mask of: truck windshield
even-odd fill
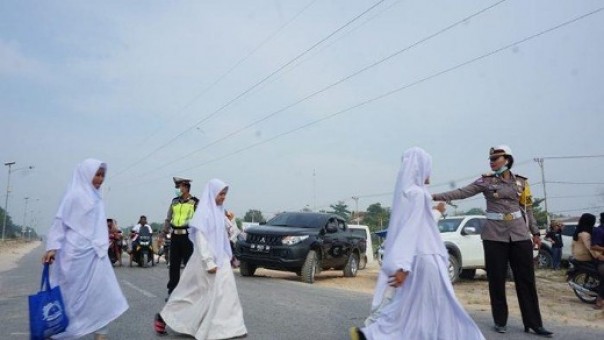
[[[455,232],[463,219],[442,219],[438,221],[438,226],[440,233]]]
[[[320,228],[324,227],[327,221],[326,217],[320,214],[300,213],[282,213],[269,220],[266,224],[272,226],[286,227],[307,228]]]

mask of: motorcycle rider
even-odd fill
[[[147,223],[147,219],[145,215],[141,215],[137,224],[132,228],[130,236],[131,243],[130,252],[130,260],[129,265],[132,266],[133,259],[135,250],[138,245],[138,236],[140,232],[141,228],[147,229],[149,234],[152,235],[153,231],[150,225]]]
[[[107,221],[108,230],[110,246],[109,244],[109,252],[113,252],[115,255],[116,262],[119,263],[119,266],[122,266],[122,241],[123,237],[121,229],[117,225],[116,221],[114,219],[108,218]],[[112,257],[110,255],[110,260]]]

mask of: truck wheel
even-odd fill
[[[318,265],[318,257],[316,251],[310,250],[306,257],[305,261],[301,270],[302,277],[302,281],[310,284],[314,283]]]
[[[240,261],[240,265],[239,269],[241,276],[247,277],[249,276],[253,276],[257,268],[257,266],[251,264],[246,261]]]
[[[357,269],[361,270],[365,269],[367,264],[367,256],[365,255],[363,255],[360,260],[359,264],[359,268]]]
[[[345,277],[353,277],[357,274],[359,266],[359,261],[358,256],[356,253],[352,253],[349,257],[347,261],[346,265],[343,271]]]
[[[459,276],[461,268],[458,259],[451,254],[449,254],[449,259],[448,272],[450,280],[452,284],[457,282],[459,280]]]

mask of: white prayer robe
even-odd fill
[[[385,340],[414,339],[428,340],[461,339],[468,340],[485,339],[479,329],[457,300],[447,272],[448,255],[440,236],[432,210],[432,199],[424,183],[430,177],[431,169],[431,157],[422,149],[415,147],[405,151],[396,184],[390,222],[385,247],[384,260],[378,278],[370,315],[365,322],[366,327],[361,329],[367,339]],[[401,269],[409,273],[402,286],[396,288],[388,286],[388,278]]]
[[[120,288],[112,266],[108,258],[108,232],[103,204],[98,193],[93,188],[91,182],[93,175],[102,163],[95,160],[86,160],[76,170],[72,184],[64,197],[54,222],[49,231],[47,238],[47,250],[56,250],[55,261],[50,266],[50,280],[51,286],[59,285],[62,293],[69,324],[66,331],[52,337],[54,339],[76,339],[102,329],[128,309],[128,304]],[[83,212],[82,207],[93,207]]]
[[[230,261],[227,257],[215,274],[211,274],[206,271],[217,267],[212,252],[202,232],[195,232],[194,251],[181,276],[179,283],[172,293],[168,301],[160,314],[166,323],[177,332],[194,336],[197,340],[208,339],[226,339],[243,335],[247,333],[244,323],[242,310],[239,299],[233,272],[230,266]]]

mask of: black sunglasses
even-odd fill
[[[499,156],[495,156],[489,157],[489,160],[492,162],[496,161],[501,157],[503,157],[503,155],[497,155]]]

